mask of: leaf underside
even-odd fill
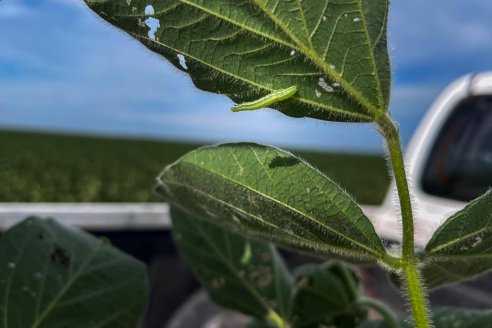
[[[52,220],[29,218],[6,232],[0,239],[0,327],[5,328],[14,327],[18,328],[89,327],[135,327],[146,303],[147,295],[146,270],[144,265],[94,237],[80,230],[63,226]]]
[[[370,221],[355,202],[331,180],[302,160],[289,153],[275,148],[245,143],[239,143],[201,148],[186,155],[175,163],[167,167],[160,176],[158,190],[171,202],[199,216],[228,228],[299,250],[313,252],[317,254],[341,257],[353,261],[374,261],[383,257],[385,250]]]
[[[174,207],[172,211],[173,232],[176,244],[182,254],[194,270],[213,301],[222,306],[265,320],[270,316],[286,318],[291,286],[291,278],[281,259],[272,245],[265,242],[250,240],[242,236],[192,216]]]
[[[387,112],[391,81],[386,35],[388,0],[244,0],[240,1],[224,0],[85,0],[88,6],[109,23],[125,31],[153,51],[163,56],[179,69],[188,73],[197,87],[203,90],[226,95],[238,103],[252,101],[276,91],[296,85],[300,91],[293,97],[270,106],[292,117],[309,117],[323,120],[360,122],[371,121],[375,115]],[[160,26],[153,32],[149,19]]]
[[[458,212],[445,221],[434,234],[426,247],[423,257],[424,262],[423,277],[429,288],[434,288],[446,284],[457,282],[468,279],[492,269],[492,191],[473,201],[462,210]]]

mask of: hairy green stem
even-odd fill
[[[390,328],[399,328],[398,322],[393,312],[384,304],[378,300],[366,297],[361,297],[357,303],[373,310],[380,314],[384,320]]]
[[[416,328],[427,328],[431,327],[429,315],[427,309],[427,305],[425,299],[425,293],[422,286],[420,277],[418,269],[416,265],[412,262],[405,266],[404,271],[408,296],[412,310],[413,321]]]
[[[386,141],[393,171],[400,203],[403,233],[402,248],[402,256],[404,261],[411,261],[414,257],[414,225],[411,201],[406,174],[398,128],[396,126],[389,116],[383,115],[377,121],[380,130]]]
[[[401,212],[403,237],[402,235],[402,269],[404,274],[414,322],[416,328],[430,328],[430,322],[426,304],[426,298],[420,277],[415,257],[414,242],[414,225],[411,200],[405,168],[400,138],[398,128],[390,117],[386,114],[377,117],[376,122],[380,131],[384,137],[386,141],[397,189]]]

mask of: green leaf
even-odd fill
[[[192,267],[213,301],[222,306],[239,311],[246,314],[275,323],[283,321],[287,316],[287,307],[291,290],[291,278],[282,260],[272,245],[264,242],[251,240],[220,227],[187,214],[173,207],[172,212],[173,231],[176,244],[182,254]]]
[[[296,272],[296,281],[291,304],[291,323],[293,328],[299,328],[318,327],[321,325],[331,326],[330,325],[354,327],[360,322],[366,318],[367,311],[353,306],[359,295],[358,286],[358,282],[353,272],[344,265],[340,263],[329,263],[320,266],[316,265],[309,265],[299,268]]]
[[[434,328],[492,328],[492,311],[488,310],[473,310],[449,308],[438,308],[433,310],[431,314]],[[369,321],[357,327],[360,328],[390,328],[385,321]],[[412,328],[412,320],[400,320],[401,328]]]
[[[462,210],[450,217],[436,231],[426,247],[423,257],[424,262],[423,275],[426,285],[430,288],[434,288],[444,284],[452,283],[471,278],[492,268],[492,193],[490,191],[481,197],[473,201]]]
[[[385,257],[385,250],[370,221],[355,202],[331,180],[302,160],[289,153],[275,148],[245,143],[238,143],[201,148],[186,155],[175,163],[165,168],[159,179],[158,189],[169,201],[205,219],[231,229],[296,249],[358,261],[372,261]]]
[[[197,87],[203,90],[224,94],[239,103],[255,100],[281,89],[297,85],[298,93],[288,100],[276,103],[270,106],[292,117],[309,117],[326,120],[343,121],[372,121],[376,115],[387,111],[390,88],[390,68],[387,49],[386,30],[388,10],[388,0],[344,0],[330,1],[308,0],[283,1],[259,0],[236,1],[222,0],[85,0],[89,7],[111,24],[127,32],[151,50],[162,55],[178,68],[188,73]],[[152,21],[160,24],[155,32],[150,27]]]
[[[457,328],[488,328],[492,327],[492,311],[488,310],[472,310],[462,309],[444,308],[434,310],[432,315],[434,327],[439,328],[446,328],[450,327]]]
[[[146,271],[144,265],[98,239],[80,230],[63,226],[52,220],[44,220],[36,218],[29,218],[6,232],[0,239],[0,326],[4,328],[14,327],[18,328],[87,327],[135,327],[142,312],[147,299]]]

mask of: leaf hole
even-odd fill
[[[177,54],[177,57],[179,61],[180,66],[187,71],[188,67],[186,63],[186,59],[183,54]]]
[[[58,263],[67,268],[70,266],[71,258],[67,250],[56,244],[55,245],[50,257],[52,262]]]

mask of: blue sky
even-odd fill
[[[284,146],[357,151],[382,151],[381,139],[370,125],[351,125],[316,121],[308,119],[294,120],[273,111],[230,113],[232,102],[224,97],[195,90],[188,77],[119,31],[104,23],[87,9],[80,0],[0,0],[0,126],[11,128],[70,131],[95,134],[127,135],[169,139],[183,139],[215,142],[230,141],[253,141]],[[492,69],[492,1],[471,1],[455,0],[439,1],[417,0],[410,1],[394,0],[389,25],[391,55],[394,72],[391,111],[400,124],[403,138],[406,143],[428,107],[440,91],[452,80],[466,73]]]

